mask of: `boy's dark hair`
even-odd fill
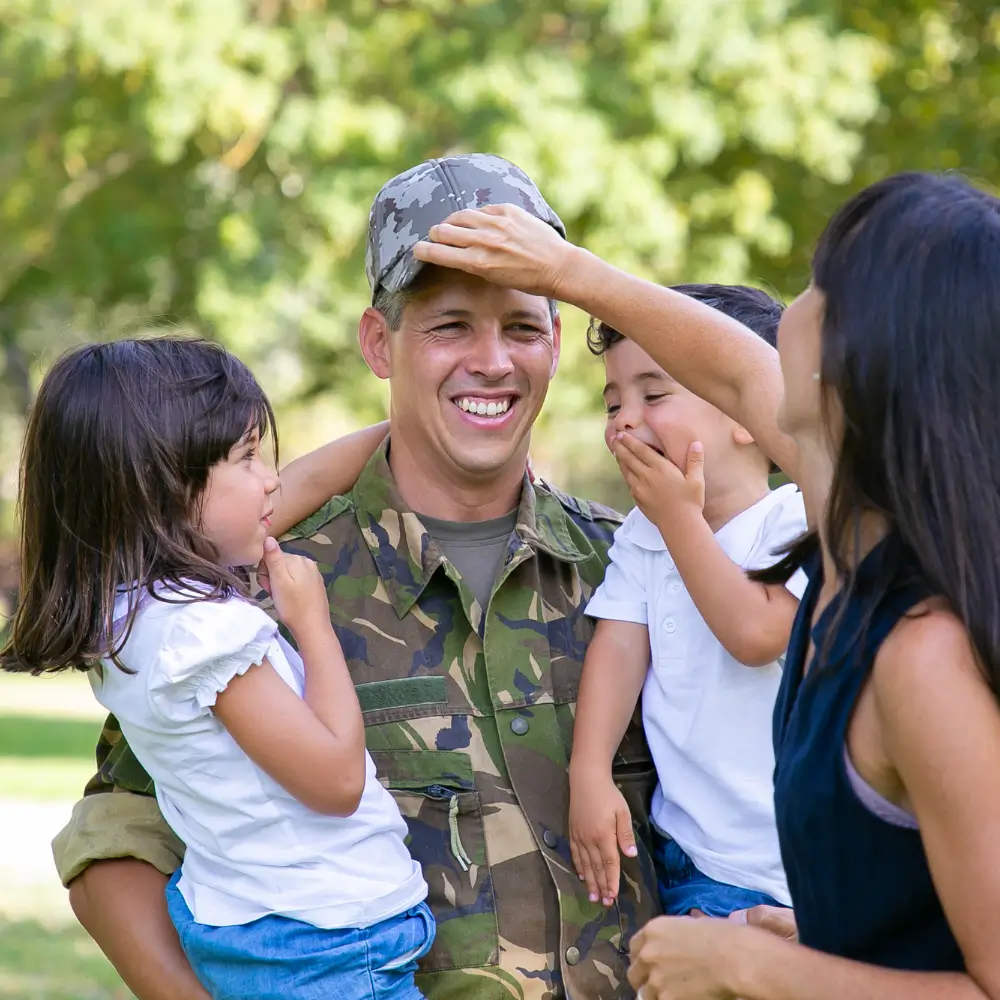
[[[772,347],[776,346],[777,330],[784,308],[782,304],[760,289],[748,286],[708,284],[684,284],[671,286],[672,290],[679,292],[699,301],[729,316],[755,332]],[[602,355],[616,343],[626,338],[621,333],[607,324],[592,318],[587,336],[588,346],[592,353],[598,356]]]
[[[116,659],[131,631],[140,600],[160,583],[186,600],[219,598],[246,590],[232,569],[218,565],[218,554],[199,529],[198,506],[211,469],[253,430],[271,434],[278,457],[274,416],[266,395],[243,363],[215,344],[195,339],[164,337],[88,345],[65,354],[46,374],[30,412],[22,449],[20,477],[20,595],[6,645],[0,652],[0,669],[35,673],[88,668],[100,654]],[[116,623],[114,606],[124,587],[129,588],[128,612]]]

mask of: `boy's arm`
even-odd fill
[[[638,701],[650,662],[650,650],[647,625],[639,623],[604,619],[597,622],[595,632],[585,655],[576,709],[570,769],[571,780],[574,773],[604,772],[610,780],[614,755],[622,740]]]
[[[775,661],[786,649],[799,602],[783,584],[766,585],[749,579],[742,568],[732,561],[719,544],[704,516],[703,452],[700,443],[691,444],[684,472],[632,435],[623,435],[616,443],[616,457],[636,503],[660,531],[693,602],[716,638],[737,661],[749,666],[765,666]]]
[[[765,584],[750,580],[741,567],[730,559],[716,539],[704,516],[697,518],[673,518],[658,526],[691,598],[710,629],[726,650],[739,662],[752,667],[769,665],[785,652],[799,602],[783,584]]]
[[[650,656],[647,626],[627,621],[600,620],[585,657],[577,703],[570,768],[570,845],[576,871],[585,879],[591,901],[611,905],[618,893],[620,873],[619,850],[632,857],[636,852],[630,812],[621,791],[614,784],[611,765],[616,750],[623,737],[643,687]]]
[[[618,892],[620,874],[618,849],[633,857],[636,851],[628,806],[612,775],[612,762],[634,711],[649,666],[650,652],[648,633],[644,552],[628,540],[626,528],[619,528],[609,553],[610,561],[603,581],[587,606],[586,613],[599,621],[586,652],[577,702],[570,768],[570,846],[576,871],[586,880],[591,900],[611,905]]]
[[[279,537],[320,508],[332,497],[347,493],[353,488],[360,474],[389,431],[389,422],[385,421],[337,439],[289,463],[280,472],[281,488],[274,496],[274,512],[271,519],[270,535]]]

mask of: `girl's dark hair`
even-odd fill
[[[271,434],[277,458],[276,423],[267,397],[245,365],[219,346],[202,340],[167,337],[88,345],[63,355],[46,374],[30,412],[22,449],[19,506],[20,530],[20,590],[8,640],[0,655],[0,668],[35,673],[88,668],[100,654],[116,659],[132,628],[140,599],[159,583],[187,599],[213,599],[245,592],[245,585],[229,568],[219,565],[219,554],[198,529],[199,503],[210,472],[251,430]],[[114,607],[123,587],[129,588],[127,615],[116,623]]]
[[[762,290],[751,286],[710,284],[682,284],[670,286],[672,290],[697,300],[736,320],[753,331],[772,347],[776,347],[778,326],[784,309],[784,305]],[[595,318],[591,319],[586,341],[592,354],[600,356],[607,352],[612,346],[625,338],[620,332]]]
[[[842,437],[825,517],[827,537],[838,543],[833,554],[839,575],[852,587],[858,562],[853,544],[863,512],[882,514],[897,539],[895,565],[880,565],[880,586],[886,592],[900,584],[907,565],[917,566],[925,584],[945,598],[966,627],[995,693],[1000,694],[1000,435],[997,430],[1000,373],[1000,202],[957,176],[907,173],[884,179],[859,193],[835,214],[821,237],[813,257],[813,282],[826,299],[822,333],[821,385],[842,409]],[[814,535],[805,537],[770,573],[771,580],[784,578],[818,546]]]

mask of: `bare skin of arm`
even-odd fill
[[[95,861],[69,885],[70,903],[77,918],[115,968],[122,979],[139,1000],[211,1000],[188,963],[168,914],[165,896],[166,877],[150,864],[130,858]]]
[[[716,638],[737,661],[748,666],[769,666],[785,651],[799,601],[782,585],[767,585],[749,579],[743,569],[733,562],[721,546],[704,516],[704,453],[693,445],[683,472],[633,435],[625,433],[615,444],[615,453],[626,482],[638,506],[658,528],[695,605]]]
[[[414,248],[415,258],[432,264],[460,269],[501,285],[566,301],[600,318],[638,344],[676,380],[748,429],[764,453],[795,481],[801,459],[794,441],[778,429],[777,415],[784,388],[777,352],[733,319],[682,294],[625,273],[588,252],[563,240],[552,228],[514,205],[459,211],[429,231],[432,242],[423,241]]]
[[[306,670],[304,696],[300,699],[266,660],[232,679],[218,696],[213,712],[247,756],[304,805],[322,814],[345,817],[356,811],[365,786],[365,730],[356,692],[329,616],[329,607],[324,582],[315,561],[283,553],[273,539],[267,539],[258,579],[271,593],[279,616],[293,634]]]
[[[642,624],[600,619],[586,653],[577,703],[570,771],[570,831],[571,851],[577,872],[585,878],[591,900],[610,905],[618,893],[620,877],[619,849],[634,856],[635,846],[628,805],[612,777],[611,763],[634,711],[644,682],[650,659],[648,628]]]
[[[280,472],[281,489],[274,495],[274,512],[272,516],[270,534],[274,537],[279,537],[323,506],[330,498],[350,492],[369,460],[389,432],[389,423],[385,421],[337,439],[289,463]]]

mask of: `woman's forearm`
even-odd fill
[[[567,245],[563,252],[568,255],[557,296],[600,318],[640,346],[677,381],[747,428],[765,453],[791,476],[795,463],[794,444],[778,429],[777,415],[784,388],[777,352],[756,335],[723,313],[678,292],[625,273],[579,247]]]
[[[953,973],[918,973],[887,969],[825,954],[750,928],[755,938],[751,946],[735,949],[731,962],[730,989],[742,1000],[898,1000],[992,1000],[968,975]]]

